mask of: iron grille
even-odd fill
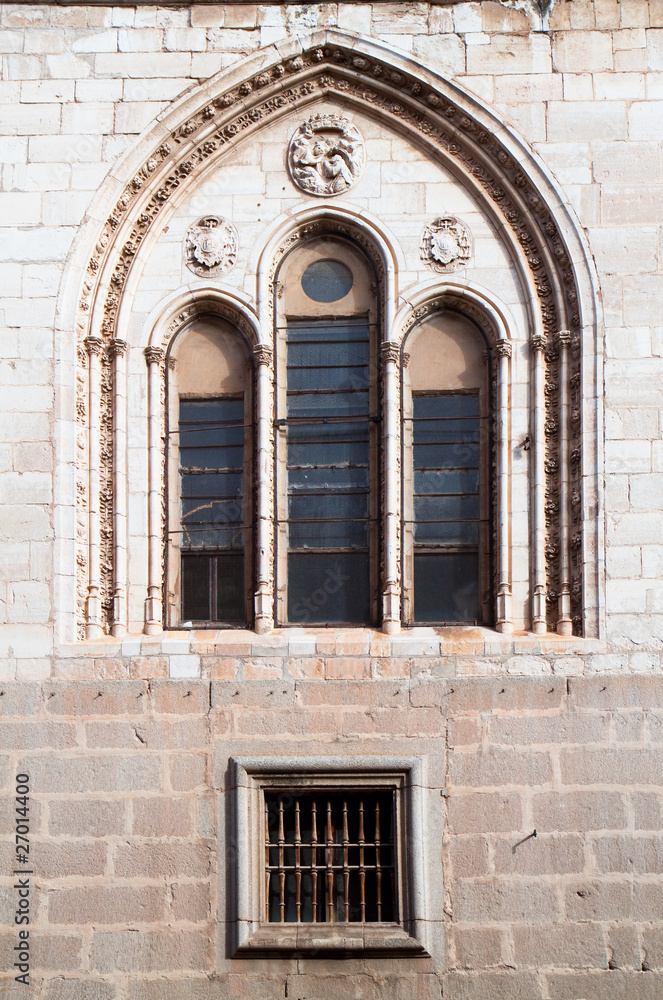
[[[290,791],[265,793],[265,919],[271,923],[393,922],[398,920],[395,835],[396,789],[294,794]]]

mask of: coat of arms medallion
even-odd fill
[[[437,218],[432,224],[425,227],[423,232],[420,246],[421,258],[435,271],[441,273],[452,271],[466,264],[471,256],[471,236],[468,227],[457,218],[450,216]]]
[[[238,249],[238,235],[234,226],[223,218],[209,215],[200,219],[187,230],[185,242],[185,261],[188,268],[200,277],[213,277],[227,272],[235,262]]]

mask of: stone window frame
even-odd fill
[[[62,639],[97,640],[108,634],[120,638],[142,621],[147,635],[163,631],[160,577],[157,421],[150,416],[149,551],[140,572],[129,566],[128,531],[131,509],[126,472],[128,432],[125,401],[136,341],[128,336],[136,280],[129,275],[176,200],[239,131],[247,141],[253,128],[263,128],[266,112],[275,119],[290,112],[290,103],[279,98],[284,88],[302,110],[324,93],[357,103],[386,122],[399,120],[399,129],[446,162],[493,213],[512,248],[531,309],[527,340],[532,356],[530,433],[526,439],[534,470],[531,504],[533,515],[528,548],[533,560],[527,615],[532,632],[604,638],[605,632],[605,585],[600,474],[603,452],[600,434],[602,321],[597,309],[599,283],[587,240],[561,189],[525,143],[493,112],[407,54],[383,43],[329,29],[268,47],[195,89],[166,112],[163,119],[126,158],[99,193],[78,238],[63,287],[62,328],[76,332],[76,458],[57,504],[78,522],[71,557],[57,579]],[[269,377],[269,345],[259,339],[271,307],[258,276],[258,298],[229,294],[253,331],[260,376]],[[399,632],[395,532],[390,529],[382,613],[384,632]],[[274,626],[269,579],[259,571],[256,589],[256,633],[267,632]],[[156,394],[162,346],[145,328],[140,347],[149,342],[148,383]],[[279,238],[289,238],[295,218],[299,224],[315,215],[307,204],[273,223]],[[368,212],[355,212],[382,247],[390,240]],[[200,290],[190,285],[172,294],[185,310]],[[405,263],[396,241],[389,245],[394,263]],[[137,613],[136,586],[144,592],[144,614]],[[547,489],[560,494],[554,510],[546,501]],[[254,249],[251,261],[261,265],[259,248]],[[266,523],[259,542],[270,543]],[[164,302],[150,316],[157,322]],[[70,431],[63,421],[64,441]]]
[[[230,757],[231,790],[231,826],[234,845],[231,877],[231,896],[233,935],[232,954],[236,956],[286,956],[303,953],[311,957],[345,954],[427,957],[426,842],[424,820],[425,757],[352,756],[346,757]],[[397,788],[399,796],[399,828],[397,835],[399,902],[399,922],[381,925],[375,923],[285,924],[264,921],[264,789],[283,787],[289,780],[304,788],[328,788],[340,791],[354,787]]]

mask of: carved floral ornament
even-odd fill
[[[461,175],[499,211],[521,249],[537,294],[543,329],[550,343],[560,326],[569,327],[574,339],[569,353],[570,379],[579,369],[578,336],[580,322],[574,272],[567,248],[546,202],[518,162],[496,136],[441,92],[431,89],[421,77],[360,51],[329,43],[268,67],[208,102],[173,131],[146,160],[119,197],[98,238],[82,284],[77,324],[80,342],[90,335],[103,338],[105,371],[115,333],[123,291],[142,242],[166,205],[173,201],[222,150],[266,123],[325,98],[341,99],[345,105],[363,107],[401,133],[409,131],[430,154],[455,161]],[[364,152],[360,134],[348,123],[345,134],[338,126],[335,135],[348,144],[344,169],[317,168],[318,180],[309,173],[309,181],[324,197],[338,192],[326,190],[326,185],[340,186],[357,177],[363,165]],[[112,378],[103,377],[101,388],[102,424],[105,442],[113,432]],[[101,583],[107,605],[112,583],[108,575],[112,566],[112,529],[101,527],[102,563],[106,577]],[[112,500],[113,470],[104,453],[101,471],[101,492]],[[86,430],[85,384],[79,379],[77,411],[81,428]],[[455,253],[452,234],[439,242],[438,253],[442,258]],[[550,418],[556,417],[557,400],[554,395],[545,398]],[[552,370],[557,364],[557,353],[545,352],[545,365]],[[298,152],[291,168],[317,167],[317,161],[306,165]],[[579,428],[574,424],[573,455],[580,452]],[[98,294],[103,295],[102,319],[95,307]],[[216,267],[209,258],[197,261],[201,267]],[[104,517],[112,517],[112,504],[106,502]],[[573,388],[572,405],[576,407],[580,390]],[[582,593],[574,578],[571,593]],[[326,152],[319,162],[328,162],[332,154]]]

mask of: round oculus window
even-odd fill
[[[301,285],[304,292],[309,298],[316,302],[325,303],[335,302],[346,296],[353,286],[353,273],[346,265],[339,261],[331,259],[322,259],[314,262],[305,269],[301,279]]]

